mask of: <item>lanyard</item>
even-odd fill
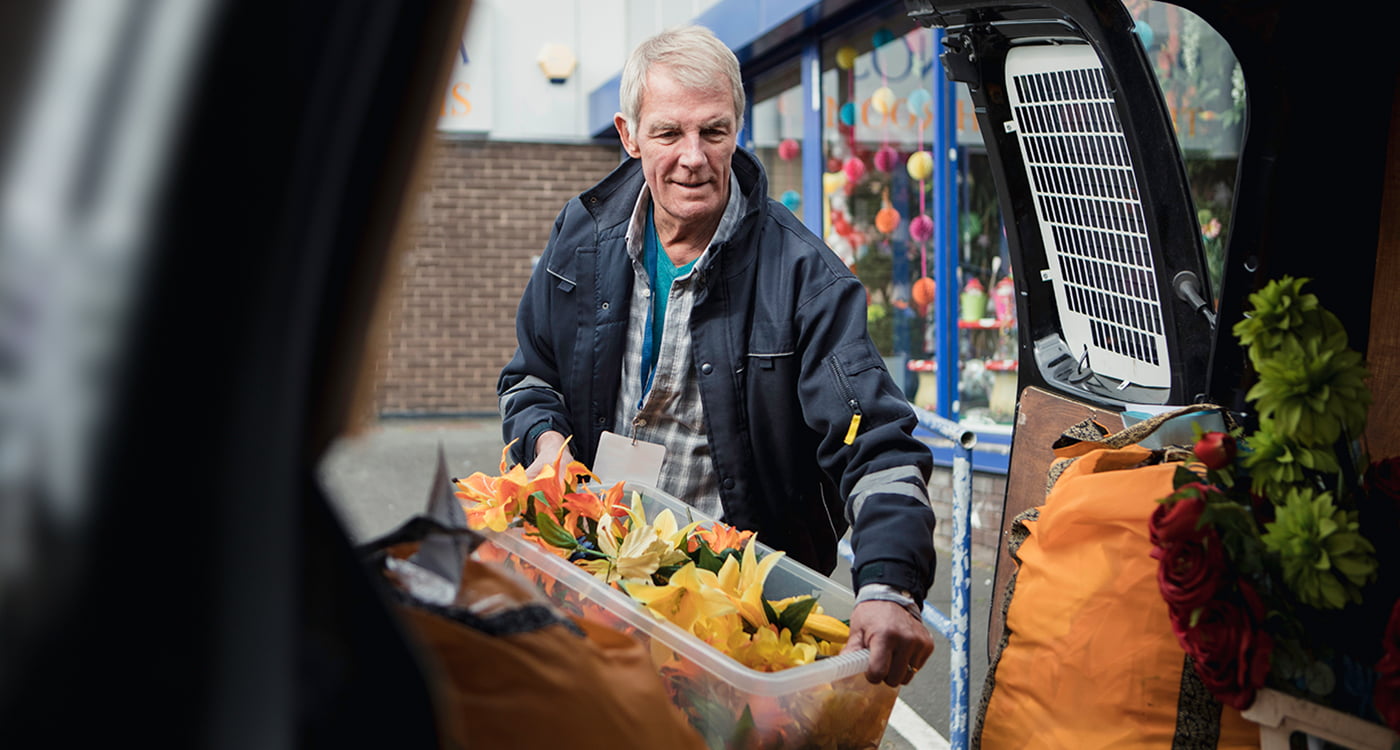
[[[642,386],[637,406],[640,411],[651,388],[655,373],[656,361],[654,354],[660,343],[654,340],[653,331],[653,320],[660,292],[657,288],[658,269],[658,258],[660,254],[660,244],[653,218],[651,207],[648,206],[643,256],[649,282],[653,293],[648,307],[642,345],[641,360],[641,373]]]

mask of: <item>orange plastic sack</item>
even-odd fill
[[[446,748],[506,748],[525,750],[563,748],[663,748],[681,750],[704,750],[703,740],[671,702],[645,646],[637,639],[602,625],[564,617],[542,603],[528,585],[497,566],[468,559],[455,600],[450,606],[434,606],[401,594],[395,607],[424,656],[425,667],[436,690],[438,723]],[[392,557],[405,557],[411,546],[389,549]]]
[[[1172,632],[1156,578],[1157,561],[1151,558],[1147,527],[1157,499],[1170,493],[1177,463],[1144,464],[1154,454],[1139,446],[1088,451],[1066,467],[1035,517],[1023,521],[1029,534],[1016,551],[1019,562],[1007,614],[1007,638],[992,668],[980,732],[981,748],[1111,748],[1258,747],[1258,728],[1214,700],[1187,669],[1185,655]]]

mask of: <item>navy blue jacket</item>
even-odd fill
[[[877,581],[910,591],[920,602],[933,580],[936,559],[932,542],[935,520],[926,496],[932,454],[912,434],[917,419],[889,375],[866,330],[866,291],[845,265],[785,207],[767,197],[767,180],[757,159],[738,149],[732,162],[747,210],[730,240],[709,250],[717,254],[701,277],[691,320],[693,355],[726,522],[757,531],[759,540],[826,574],[835,568],[837,542],[852,524],[856,586]],[[612,430],[634,277],[624,238],[643,180],[640,161],[631,159],[564,207],[523,295],[517,318],[518,349],[498,382],[505,440],[515,440],[513,460],[531,462],[535,438],[547,428],[573,437],[569,447],[577,459],[591,466],[601,432]],[[850,445],[844,441],[855,413],[860,413],[859,429]]]

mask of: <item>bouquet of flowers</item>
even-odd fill
[[[1177,471],[1174,492],[1161,500],[1148,525],[1162,594],[1168,605],[1172,628],[1205,686],[1220,702],[1242,709],[1251,705],[1258,689],[1265,686],[1400,729],[1400,609],[1394,536],[1400,529],[1400,458],[1369,463],[1358,446],[1371,400],[1361,355],[1348,347],[1342,323],[1302,289],[1307,280],[1284,277],[1250,296],[1251,312],[1232,331],[1246,349],[1257,380],[1245,396],[1254,408],[1255,430],[1204,433],[1193,447],[1194,458]]]
[[[558,459],[531,479],[520,464],[508,469],[504,451],[500,476],[492,477],[480,472],[456,481],[470,527],[502,531],[514,524],[549,553],[564,558],[635,599],[659,619],[668,620],[757,672],[775,672],[839,653],[849,637],[849,623],[826,614],[814,595],[768,600],[763,595],[764,581],[784,553],[776,551],[759,558],[754,534],[717,522],[702,528],[697,521],[682,527],[668,508],[647,519],[638,494],[625,504],[622,482],[598,494],[588,484],[598,480],[580,461],[561,468]]]

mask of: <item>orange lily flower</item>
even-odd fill
[[[688,542],[688,551],[694,553],[699,547],[698,540],[703,539],[708,545],[713,553],[719,555],[729,549],[742,549],[754,532],[750,530],[741,530],[736,527],[720,522],[715,522],[711,527],[698,529]]]

